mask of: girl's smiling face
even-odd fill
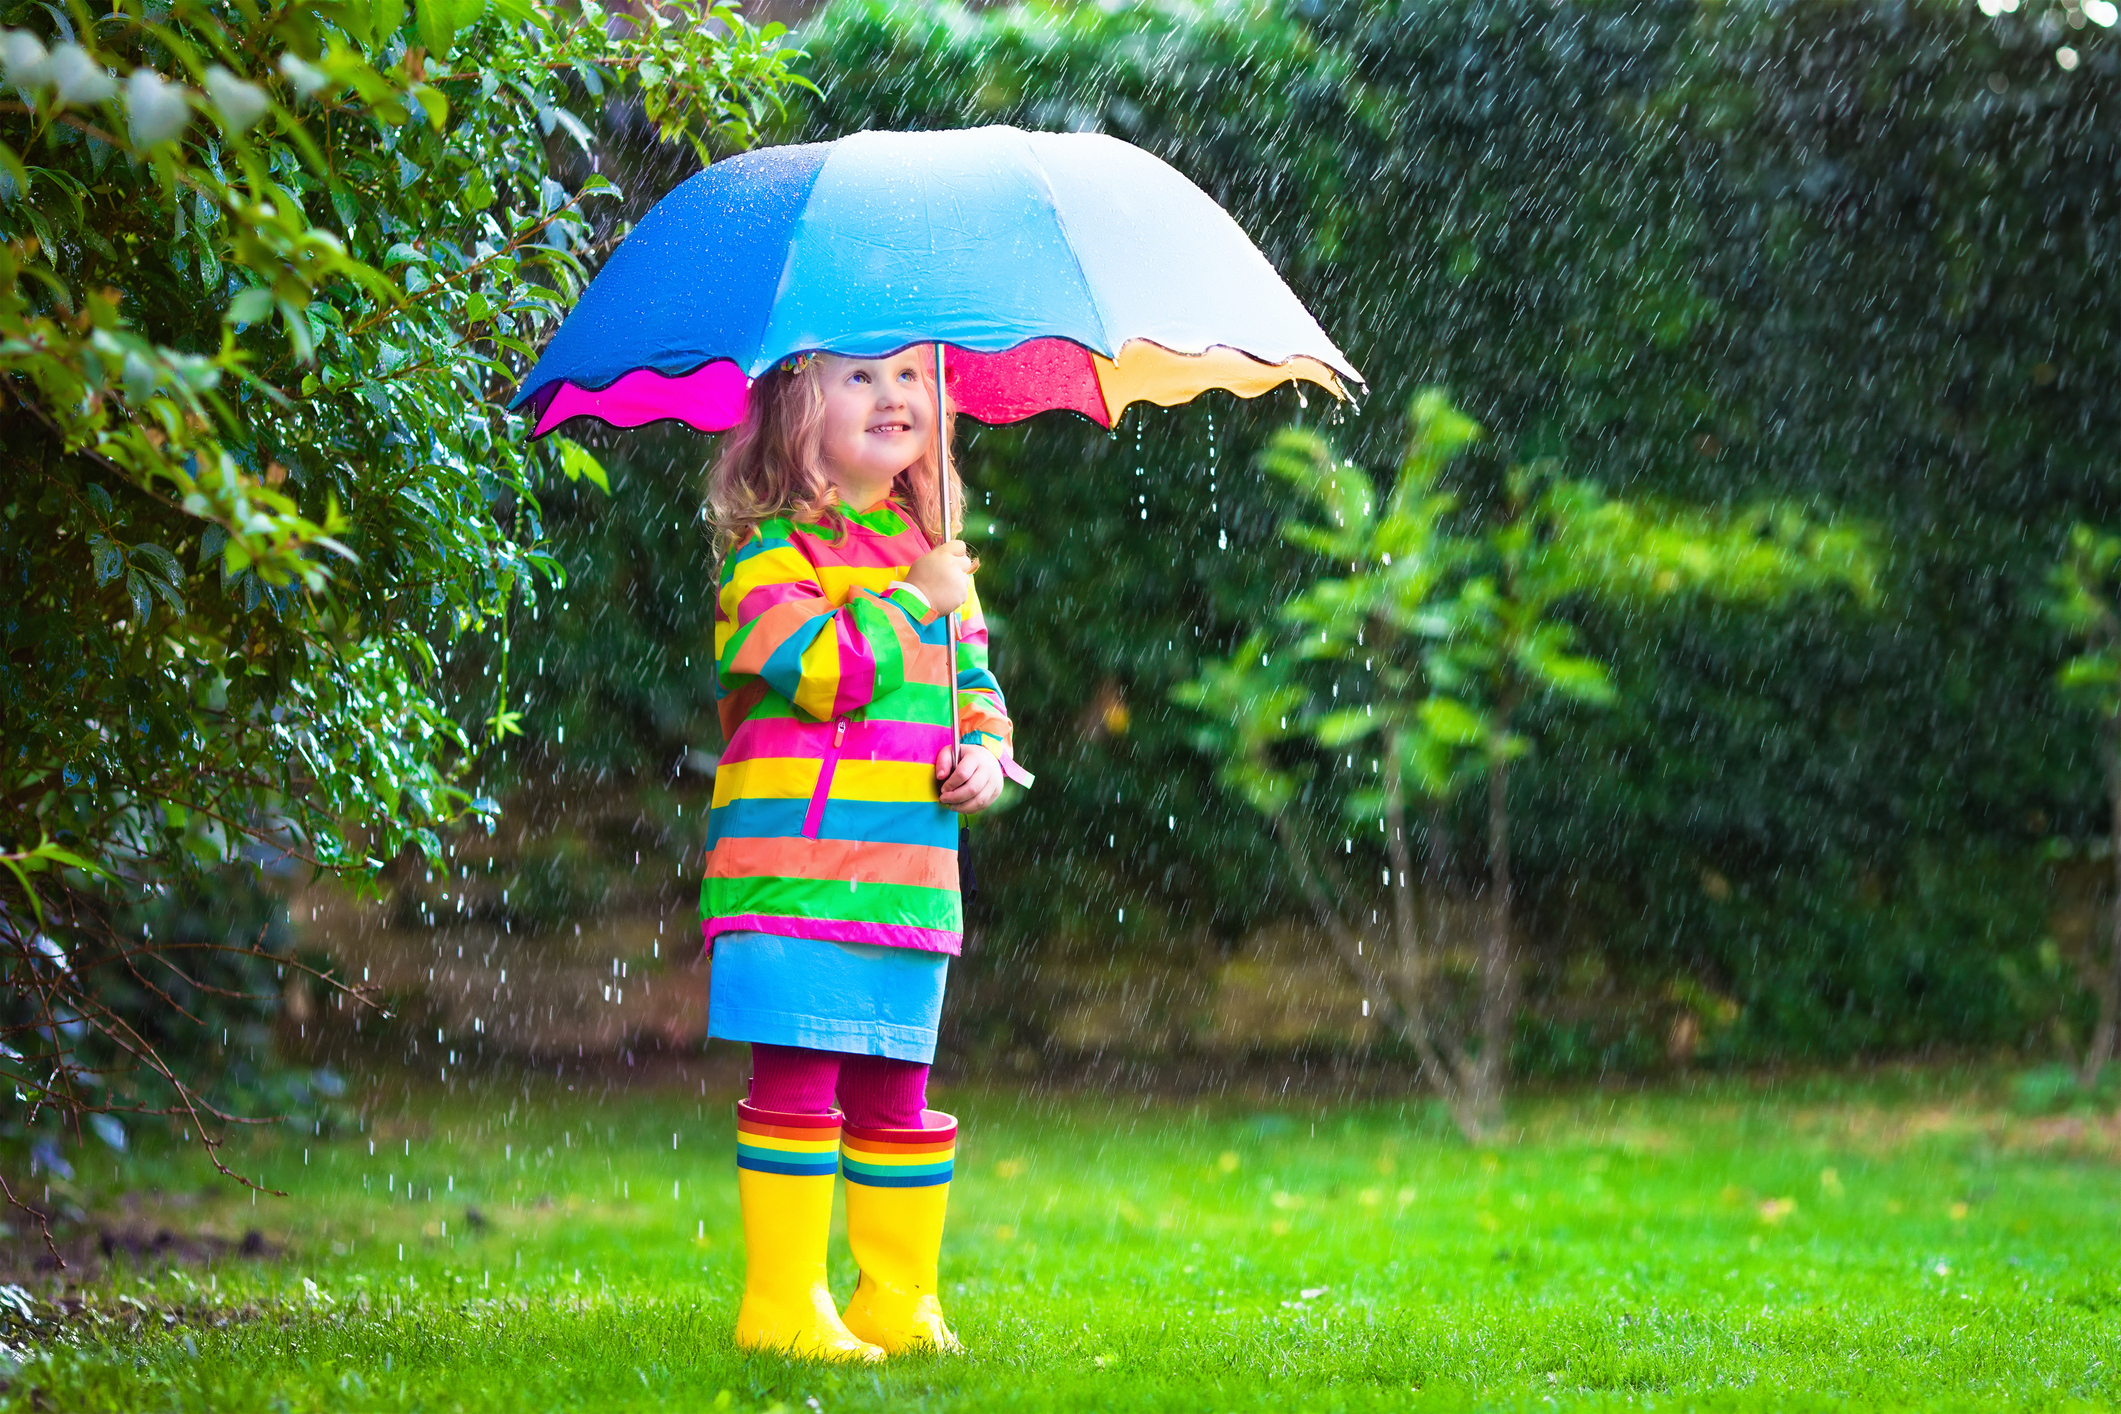
[[[880,358],[862,359],[820,354],[817,372],[824,399],[819,445],[826,471],[846,504],[856,511],[868,510],[888,493],[894,478],[927,450],[933,441],[935,415],[930,382],[923,377],[922,356],[934,357],[925,345]]]

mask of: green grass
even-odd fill
[[[2107,1409],[2121,1401],[2121,1200],[2103,1121],[2017,1121],[1944,1077],[1770,1088],[1731,1082],[1683,1095],[1562,1094],[1519,1103],[1520,1139],[1495,1151],[1469,1151],[1420,1107],[1034,1101],[1001,1091],[938,1096],[961,1113],[964,1134],[944,1262],[945,1303],[972,1353],[849,1371],[737,1354],[727,1341],[741,1279],[727,1101],[680,1094],[415,1096],[410,1120],[323,1145],[281,1133],[240,1156],[292,1198],[198,1197],[198,1163],[172,1150],[81,1174],[113,1214],[119,1190],[162,1187],[129,1221],[266,1232],[283,1255],[145,1275],[122,1266],[80,1291],[89,1303],[24,1361],[0,1407],[74,1410],[807,1410],[820,1410]],[[845,1296],[853,1277],[836,1238],[834,1288]]]

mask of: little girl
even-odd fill
[[[711,475],[709,504],[723,558],[716,621],[718,711],[726,743],[715,781],[701,913],[712,960],[709,1035],[752,1043],[749,1099],[739,1104],[738,1179],[748,1266],[735,1343],[812,1358],[871,1359],[916,1348],[959,1350],[936,1299],[938,1254],[955,1146],[955,1118],[924,1107],[948,963],[962,940],[956,818],[990,806],[1013,767],[1006,706],[987,665],[987,636],[971,587],[972,560],[942,524],[932,352],[922,345],[884,358],[800,355],[761,376]],[[848,1236],[861,1279],[843,1320],[824,1280],[835,1170],[845,1167]],[[962,609],[954,664],[946,617]],[[953,692],[961,731],[951,740]]]

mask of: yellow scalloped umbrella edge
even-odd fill
[[[1116,424],[1124,410],[1134,402],[1149,402],[1168,407],[1186,403],[1212,387],[1250,399],[1285,383],[1302,380],[1317,384],[1339,400],[1349,400],[1337,372],[1316,358],[1300,355],[1278,363],[1266,363],[1236,349],[1216,345],[1197,355],[1176,352],[1146,340],[1128,340],[1115,360],[1091,353],[1109,419]]]

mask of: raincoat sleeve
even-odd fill
[[[1030,777],[1014,763],[1012,730],[1003,694],[989,667],[989,637],[975,587],[968,587],[968,597],[960,616],[956,671],[956,683],[961,743],[986,747],[1002,762],[1007,775],[1028,786]]]
[[[760,681],[811,717],[826,721],[866,707],[905,685],[907,660],[916,656],[921,621],[930,614],[925,599],[907,585],[892,585],[887,594],[859,588],[845,605],[835,609],[818,580],[816,568],[791,538],[788,520],[767,521],[724,564],[715,617],[718,683],[726,696]]]

